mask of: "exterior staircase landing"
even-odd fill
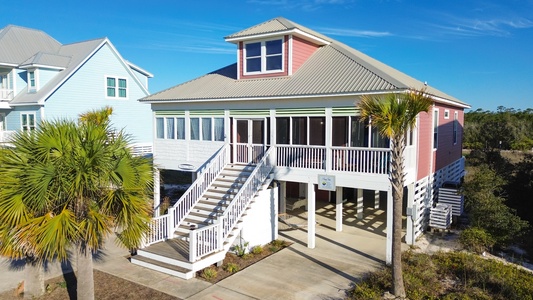
[[[190,231],[210,225],[214,223],[219,215],[222,215],[231,201],[238,192],[255,167],[254,165],[236,164],[230,164],[225,167],[181,223],[175,230],[173,234],[174,238],[153,244],[143,249],[139,249],[136,255],[131,257],[132,263],[185,279],[189,279],[195,276],[195,272],[224,259],[225,255],[229,249],[240,228],[238,224],[229,236],[224,242],[224,251],[220,251],[209,255],[194,263],[189,261],[189,235]]]

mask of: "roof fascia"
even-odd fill
[[[141,73],[150,78],[153,78],[154,76],[153,74],[134,64],[128,61],[125,62],[133,69]]]
[[[18,68],[23,69],[41,68],[51,69],[61,71],[67,69],[63,67],[52,66],[50,65],[32,64],[25,64],[27,65],[22,65]]]
[[[322,39],[296,28],[293,29],[273,32],[253,35],[240,37],[230,38],[225,38],[226,42],[237,43],[241,41],[253,40],[257,39],[261,39],[278,36],[292,34],[298,36],[315,43],[319,45],[327,45],[331,43],[326,40]]]
[[[18,64],[7,63],[3,62],[5,63],[0,62],[0,67],[5,67],[3,66],[8,67],[18,67]]]
[[[129,63],[122,57],[118,51],[114,46],[109,39],[106,38],[105,41],[110,47],[112,50],[117,56],[127,70],[127,71],[134,80],[141,88],[145,93],[147,95],[151,94],[149,92],[135,75],[130,67]]]
[[[39,103],[10,103],[11,108],[12,107],[19,106],[44,106],[44,104],[39,102]]]

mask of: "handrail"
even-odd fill
[[[191,231],[189,237],[190,245],[190,261],[193,262],[208,254],[222,250],[224,241],[237,223],[253,198],[266,179],[269,175],[273,168],[273,164],[270,155],[275,151],[273,146],[264,155],[228,206],[225,210],[223,215],[218,217],[215,224],[204,227]]]
[[[219,150],[219,152],[211,159],[197,179],[185,192],[172,207],[168,208],[168,213],[159,217],[153,218],[150,225],[151,231],[147,236],[145,243],[147,245],[173,238],[173,234],[175,229],[183,220],[198,201],[214,180],[220,173],[228,162],[230,149],[229,144],[227,144]]]

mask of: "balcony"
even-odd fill
[[[0,101],[9,101],[13,99],[14,95],[13,90],[11,89],[0,89]]]
[[[0,130],[0,144],[9,143],[11,138],[15,133],[15,131],[6,131]]]

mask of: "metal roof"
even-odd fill
[[[282,98],[289,97],[329,96],[357,94],[391,92],[399,92],[414,88],[419,89],[424,87],[429,94],[460,105],[466,106],[466,104],[395,69],[335,40],[325,37],[330,43],[319,48],[293,75],[287,76],[237,80],[237,65],[233,64],[190,81],[151,95],[140,100],[148,102],[199,101]],[[235,38],[270,32],[297,28],[309,34],[316,34],[305,27],[290,27],[299,25],[282,18],[276,18],[229,36],[226,38]]]
[[[12,25],[8,25],[0,31],[0,66],[2,63],[19,65],[38,52],[43,52],[54,53],[58,51],[61,46],[61,44],[43,31],[27,28]]]
[[[40,52],[38,53],[21,64],[21,67],[33,66],[34,65],[54,67],[63,69],[68,66],[71,59],[71,56],[66,56],[50,53],[46,53]]]

